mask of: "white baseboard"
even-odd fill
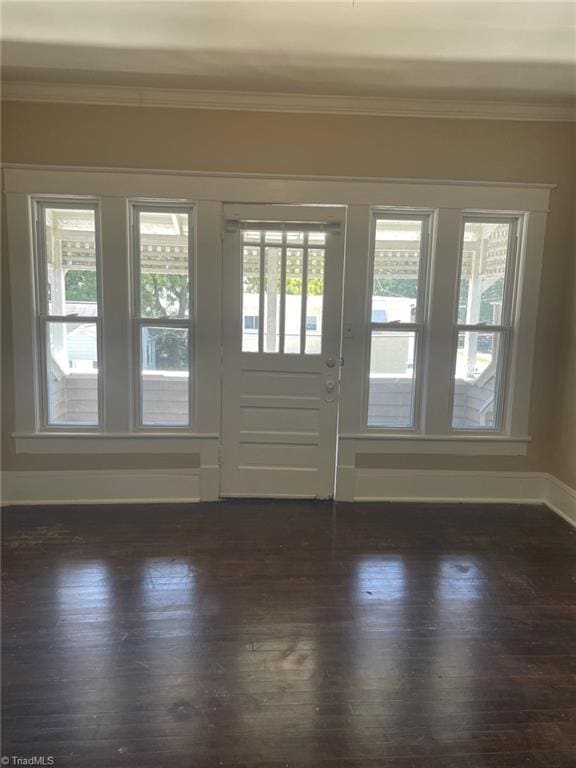
[[[366,469],[341,466],[338,471],[337,499],[355,501],[461,502],[544,504],[576,527],[576,491],[555,477],[545,473],[426,470]],[[117,470],[4,472],[2,476],[1,493],[2,504],[45,504],[188,502],[219,499],[219,467],[214,464],[197,469],[177,470]]]
[[[355,473],[353,499],[357,501],[388,500],[407,501],[490,502],[542,503],[548,476],[541,473],[433,470],[359,469]]]
[[[1,495],[3,504],[33,504],[52,503],[67,504],[100,503],[189,502],[200,501],[201,469],[175,470],[123,470],[15,471],[2,473]]]
[[[545,504],[571,524],[576,526],[576,491],[552,475],[544,473],[426,470],[366,469],[341,466],[339,470],[338,497],[343,500],[364,501],[446,502]]]
[[[218,465],[201,466],[200,473],[200,499],[204,501],[213,501],[219,499],[220,489],[220,469]]]
[[[545,502],[549,507],[564,518],[567,522],[576,527],[576,490],[572,488],[554,476],[549,475],[547,492]]]

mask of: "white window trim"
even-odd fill
[[[342,370],[340,424],[341,455],[338,464],[347,464],[354,453],[369,446],[376,452],[422,453],[465,452],[473,444],[475,453],[498,454],[506,444],[507,452],[526,453],[531,381],[532,366],[545,228],[551,185],[456,181],[226,175],[105,169],[14,166],[4,168],[14,332],[15,339],[36,339],[32,286],[32,239],[29,210],[30,197],[94,197],[100,200],[102,219],[102,260],[118,263],[117,254],[128,253],[128,200],[141,199],[194,201],[197,213],[197,282],[203,285],[197,297],[197,328],[203,327],[196,340],[196,398],[200,404],[194,430],[181,435],[193,442],[196,435],[220,434],[221,340],[222,201],[312,204],[316,203],[347,205],[347,252],[355,257],[347,260],[345,285],[343,350],[345,365]],[[362,375],[366,362],[365,305],[358,298],[365,296],[368,282],[370,208],[434,209],[439,213],[434,240],[452,242],[457,255],[460,218],[463,212],[507,212],[525,216],[525,234],[522,243],[516,324],[520,331],[511,359],[509,436],[443,435],[435,428],[434,415],[450,410],[446,393],[429,392],[432,398],[439,396],[434,410],[425,402],[425,435],[367,435],[363,425]],[[85,446],[92,444],[96,453],[116,434],[129,437],[118,450],[133,451],[136,441],[142,450],[152,450],[160,433],[131,433],[129,393],[120,391],[130,374],[118,350],[131,348],[128,306],[124,316],[120,310],[109,324],[103,317],[104,364],[114,365],[119,374],[110,391],[102,434],[85,433]],[[35,340],[32,345],[14,345],[16,450],[36,451],[35,445],[45,445],[46,435],[38,432],[35,417],[38,389]],[[102,298],[110,303],[121,290],[129,290],[128,264],[118,266],[120,280]],[[438,262],[443,257],[437,246],[432,255],[436,272],[430,291],[432,307],[437,293],[451,288],[438,284]],[[62,453],[72,452],[69,433],[49,434]],[[453,327],[452,304],[444,325]],[[107,339],[115,338],[115,350],[110,349]],[[428,356],[435,339],[428,339]]]

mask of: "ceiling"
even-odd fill
[[[377,2],[368,0],[284,2],[192,2],[176,2],[72,0],[67,2],[6,0],[2,4],[2,76],[7,81],[83,83],[277,93],[453,99],[567,103],[576,98],[576,2],[570,2]]]

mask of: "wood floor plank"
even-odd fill
[[[186,505],[56,506],[5,509],[3,516],[3,755],[54,756],[55,766],[157,768],[465,768],[576,768],[576,532],[543,506],[504,505],[353,504],[248,500]]]

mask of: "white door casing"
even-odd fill
[[[223,386],[221,464],[221,496],[308,497],[328,498],[334,496],[341,347],[345,208],[231,204],[224,206],[223,355]]]

